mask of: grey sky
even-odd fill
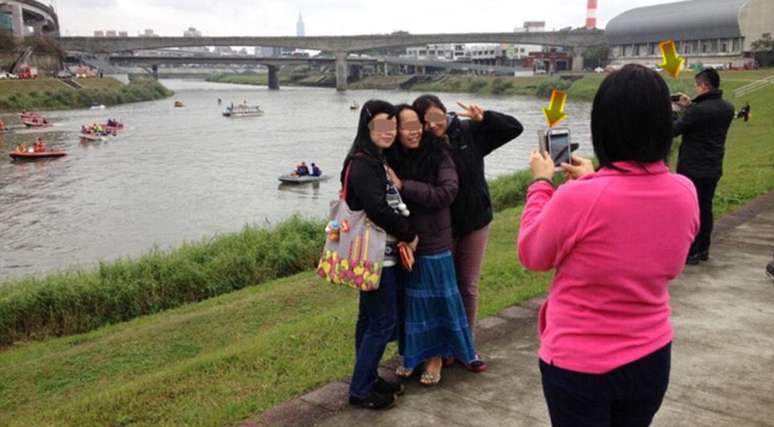
[[[91,35],[94,30],[124,30],[133,35],[146,28],[153,28],[158,35],[179,36],[190,26],[194,26],[206,35],[294,35],[299,11],[303,14],[307,35],[334,35],[388,33],[399,29],[415,33],[456,32],[490,32],[511,31],[526,20],[545,20],[549,29],[584,25],[586,12],[586,0],[402,0],[380,1],[332,0],[325,1],[303,0],[260,0],[238,1],[184,0],[51,0],[58,11],[65,35]],[[674,0],[598,0],[598,26],[603,28],[607,21],[621,12],[636,7],[670,2]]]

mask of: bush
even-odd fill
[[[508,90],[512,89],[512,83],[513,83],[511,79],[497,78],[492,82],[492,86],[491,93],[494,94],[505,94]]]
[[[101,262],[96,270],[91,272],[78,271],[53,274],[43,278],[31,278],[0,284],[0,346],[7,346],[18,340],[42,338],[83,332],[108,324],[122,321],[208,298],[262,282],[313,268],[317,263],[324,241],[323,222],[292,217],[271,228],[246,226],[241,232],[219,236],[184,245],[178,249],[167,252],[156,249],[138,259],[123,259],[111,262]]]
[[[556,78],[546,81],[540,82],[537,86],[535,95],[542,97],[550,96],[553,90],[567,90],[572,84],[572,82],[562,79]]]

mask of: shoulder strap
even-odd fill
[[[347,163],[347,166],[345,170],[344,181],[341,189],[339,194],[341,201],[342,199],[345,203],[346,202],[348,191],[348,184],[350,171],[352,163],[354,160],[354,158]]]

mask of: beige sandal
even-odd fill
[[[433,373],[427,370],[424,371],[421,376],[420,381],[421,384],[427,386],[432,386],[436,385],[440,382],[441,378],[441,373],[439,368],[439,372]]]
[[[401,365],[396,368],[395,374],[397,377],[404,378],[409,378],[413,375],[414,371],[413,369],[406,368],[405,366]]]

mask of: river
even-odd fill
[[[351,91],[341,94],[332,89],[283,87],[280,91],[270,91],[265,88],[181,80],[166,80],[162,82],[177,93],[173,99],[116,106],[107,109],[45,112],[45,116],[56,125],[49,129],[24,130],[0,136],[0,151],[9,152],[18,142],[30,144],[39,135],[52,147],[68,150],[68,157],[42,162],[15,162],[6,156],[0,162],[0,280],[76,267],[88,268],[98,261],[137,256],[155,247],[164,249],[217,234],[237,231],[245,225],[274,223],[296,212],[309,217],[325,217],[329,201],[335,197],[340,186],[335,178],[316,186],[281,186],[276,178],[301,161],[316,162],[326,173],[338,176],[342,160],[355,134],[358,112],[348,110],[353,99],[361,104],[373,97],[395,102],[411,102],[419,93],[400,91]],[[527,167],[528,153],[537,145],[536,131],[546,125],[541,110],[548,100],[526,97],[502,97],[465,94],[439,94],[450,109],[458,99],[516,116],[526,127],[522,136],[491,154],[486,160],[487,174],[490,178]],[[590,103],[569,101],[566,110],[574,142],[580,142],[583,154],[591,152],[589,127]],[[126,124],[128,128],[117,137],[101,143],[79,143],[78,132],[82,124],[105,121],[110,116]],[[266,114],[261,117],[231,119],[222,117],[218,97],[226,104],[243,100],[260,105]],[[18,115],[0,115],[10,126],[19,125]],[[173,100],[183,101],[184,108],[174,108]]]

